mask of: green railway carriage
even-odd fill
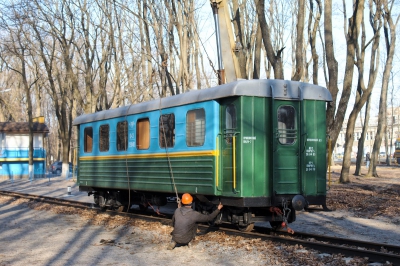
[[[106,111],[79,116],[73,123],[79,130],[78,173],[78,182],[80,189],[94,195],[95,202],[102,207],[125,208],[135,203],[145,208],[148,204],[165,205],[167,197],[188,192],[194,196],[196,209],[209,212],[220,200],[224,205],[224,210],[218,219],[234,223],[244,230],[250,230],[255,221],[270,221],[273,226],[282,221],[291,222],[295,220],[295,211],[309,205],[326,205],[326,131],[325,116],[326,102],[331,101],[331,95],[326,89],[319,86],[298,82],[266,79],[262,80],[242,80],[203,90],[197,90],[178,95]],[[271,206],[281,209],[284,215],[276,215]]]

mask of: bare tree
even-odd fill
[[[275,79],[284,79],[283,66],[282,57],[282,53],[285,47],[281,48],[275,52],[272,44],[269,26],[267,23],[264,12],[265,8],[265,0],[255,0],[257,13],[258,15],[258,19],[261,28],[263,41],[269,63],[273,66],[274,74]]]
[[[292,80],[294,80],[298,81],[303,77],[304,67],[304,56],[303,52],[304,40],[304,36],[305,12],[305,0],[300,0],[297,2],[298,6],[297,18],[296,33],[296,46],[295,48],[293,47],[295,50],[295,63],[296,63],[294,75],[292,76]]]
[[[386,0],[381,1],[383,10],[384,30],[384,37],[386,45],[386,61],[385,63],[382,81],[382,87],[379,105],[378,122],[378,126],[373,148],[371,159],[371,164],[367,175],[372,176],[378,177],[376,166],[379,152],[383,135],[386,131],[387,123],[386,119],[387,107],[387,96],[388,86],[390,78],[395,50],[396,38],[396,29],[400,16],[399,14],[394,22],[392,15],[393,1],[389,6],[389,2]]]
[[[364,143],[365,145],[365,139],[371,137],[368,132],[369,128],[370,111],[371,107],[371,93],[366,102],[365,109],[364,119],[362,125],[362,130],[361,137],[358,144],[358,152],[356,162],[356,166],[355,175],[360,175],[361,171],[361,166],[363,161],[363,157],[365,152]],[[376,54],[379,55],[379,54],[380,53]],[[370,150],[366,151],[369,152],[369,151]]]
[[[250,19],[253,15],[249,13],[249,11],[246,6],[246,1],[232,0],[232,12],[231,14],[234,31],[236,45],[235,54],[238,60],[240,77],[239,78],[247,79],[249,71],[248,66],[248,61],[252,54],[252,41],[251,37],[253,30],[253,26],[251,23]]]
[[[170,78],[169,72],[168,68],[169,56],[164,43],[164,31],[165,25],[163,25],[167,20],[165,10],[162,8],[157,8],[158,6],[153,1],[152,4],[148,5],[149,10],[153,19],[151,25],[154,32],[155,39],[157,46],[157,50],[160,60],[157,60],[157,65],[161,83],[161,89],[159,92],[160,97],[165,97],[167,94],[167,87],[172,95],[175,95],[174,87]],[[169,29],[171,29],[171,23]]]
[[[258,79],[260,78],[261,70],[261,59],[262,41],[262,37],[261,28],[258,22],[257,29],[255,45],[254,65],[253,70],[253,79]]]
[[[396,139],[396,133],[399,134],[399,130],[395,131],[395,126],[397,125],[398,127],[399,123],[398,117],[396,117],[395,106],[395,101],[394,103],[395,98],[398,93],[398,88],[395,87],[395,83],[394,78],[398,72],[394,74],[392,69],[390,77],[391,76],[390,80],[391,86],[389,93],[390,93],[390,118],[388,122],[390,127],[388,131],[390,136],[389,136],[387,145],[385,145],[387,157],[386,160],[387,165],[391,165],[392,161],[392,156],[395,151],[394,142]]]
[[[360,32],[361,23],[363,19],[364,5],[364,0],[356,0],[353,6],[353,10],[352,17],[349,18],[348,23],[348,30],[346,34],[346,56],[345,77],[344,77],[342,94],[339,103],[337,114],[337,121],[341,126],[348,106],[348,103],[352,89],[353,76],[354,70],[355,60],[354,60],[356,52],[357,42]],[[349,182],[349,170],[351,161],[352,143],[354,139],[354,126],[351,124],[356,122],[354,117],[349,122],[346,132],[345,143],[345,150],[343,158],[343,165],[339,182],[344,183]],[[346,4],[343,0],[343,7],[345,8]],[[346,14],[344,11],[344,17],[346,21]],[[345,33],[346,31],[346,23],[345,26]]]
[[[82,108],[85,113],[90,113],[95,111],[96,107],[96,101],[97,97],[95,94],[94,82],[95,76],[95,71],[96,47],[100,29],[92,29],[92,24],[90,20],[90,11],[89,13],[90,5],[85,1],[76,1],[79,8],[79,12],[77,18],[79,21],[81,36],[79,40],[75,40],[73,43],[78,53],[76,54],[80,57],[82,70],[81,69],[84,83],[84,91],[83,95],[77,89],[75,92],[75,96],[78,102],[78,106]],[[103,21],[101,17],[99,21]]]
[[[356,41],[356,57],[357,59],[355,63],[358,70],[358,81],[355,101],[353,109],[351,112],[347,123],[346,136],[351,135],[354,131],[356,119],[361,110],[369,99],[373,88],[375,85],[376,77],[378,72],[379,60],[379,52],[380,30],[382,24],[381,17],[381,10],[379,6],[376,6],[375,13],[372,0],[369,1],[370,21],[371,27],[374,34],[371,40],[367,43],[366,38],[364,18],[362,20],[361,24],[362,28],[361,39],[361,45]],[[364,71],[365,53],[367,48],[371,43],[371,54],[368,81],[368,86],[365,85]],[[357,163],[356,172],[359,171],[364,152],[364,145],[365,131],[364,132],[359,140],[359,148],[357,154]],[[343,179],[348,180],[348,176],[350,168],[350,162],[343,161],[342,173]],[[346,139],[345,146],[345,150],[351,152],[353,146],[354,138]],[[365,129],[368,130],[368,120],[365,120]]]
[[[316,44],[317,36],[317,32],[319,28],[319,24],[321,16],[322,10],[322,4],[320,0],[315,0],[317,6],[315,16],[314,13],[314,0],[309,0],[309,4],[310,6],[309,10],[308,25],[308,34],[309,42],[311,50],[312,62],[312,70],[313,68],[312,76],[313,84],[318,84],[318,77],[319,61],[319,57],[317,51]],[[314,23],[312,26],[313,17],[314,19]],[[308,69],[308,67],[305,68]]]
[[[21,103],[24,96],[19,87],[17,81],[19,80],[18,76],[15,72],[8,69],[6,62],[2,62],[2,67],[0,73],[0,81],[1,79],[0,88],[0,106],[0,121],[8,122],[19,121],[26,121],[26,112],[23,105]],[[0,58],[0,61],[2,57],[8,57],[6,50],[2,49],[0,52],[2,55]],[[8,41],[5,37],[1,41]]]
[[[25,26],[29,17],[26,11],[19,5],[13,5],[8,8],[9,13],[7,14],[3,13],[3,18],[0,23],[0,28],[8,32],[9,39],[5,40],[2,44],[3,49],[0,53],[1,60],[6,64],[7,68],[18,74],[22,84],[21,85],[24,91],[27,107],[27,111],[29,126],[29,149],[28,153],[29,159],[29,167],[28,172],[30,180],[34,178],[34,173],[33,154],[34,150],[33,143],[33,120],[32,93],[32,89],[34,85],[38,80],[37,76],[38,72],[37,67],[33,64],[31,59],[33,54],[30,48],[33,47],[29,43],[29,36],[30,34]],[[12,56],[10,57],[6,57],[7,54]]]
[[[332,102],[327,105],[326,119],[327,123],[327,133],[332,141],[332,146],[336,145],[337,138],[339,134],[342,124],[344,116],[344,113],[340,114],[343,118],[342,118],[341,122],[337,122],[335,118],[336,108],[336,104],[339,90],[338,87],[338,63],[335,57],[334,48],[333,38],[332,15],[332,0],[325,0],[324,5],[324,26],[325,48],[325,52],[326,62],[328,70],[328,82],[327,86],[332,96]]]
[[[29,16],[37,18],[29,24],[31,26],[38,44],[38,52],[42,63],[46,70],[48,82],[47,88],[55,106],[55,113],[58,121],[59,129],[58,131],[60,143],[62,143],[62,152],[63,168],[62,175],[68,175],[69,171],[69,165],[70,143],[72,131],[72,115],[74,104],[74,99],[75,91],[78,90],[78,80],[77,71],[74,65],[74,60],[75,47],[72,42],[75,38],[75,11],[64,2],[60,2],[60,9],[51,10],[51,6],[47,8],[38,1],[34,1],[35,8],[31,9],[36,12]],[[59,53],[60,58],[56,57]],[[46,26],[46,30],[42,29]],[[38,23],[39,19],[41,23]]]

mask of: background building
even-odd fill
[[[0,122],[0,180],[22,178],[29,178],[29,122]],[[46,152],[44,148],[44,139],[49,132],[48,127],[43,123],[35,122],[33,125],[33,165],[34,177],[43,177],[46,172]]]
[[[395,148],[394,144],[396,139],[400,137],[400,107],[396,107],[394,108],[388,108],[387,113],[387,128],[384,136],[383,137],[380,149],[380,157],[385,157],[386,159],[386,154],[393,155]],[[368,125],[368,132],[367,132],[364,144],[364,155],[368,152],[372,152],[378,125],[378,117],[376,116],[371,118],[370,119]],[[364,122],[359,116],[355,124],[354,136],[354,140],[352,149],[352,153],[351,157],[355,159],[358,149],[358,141],[361,137],[362,129]],[[337,143],[334,152],[336,157],[340,157],[344,152],[345,137],[347,126],[347,119],[343,123],[342,128],[338,137]],[[385,147],[387,142],[387,148]]]

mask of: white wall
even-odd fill
[[[0,143],[0,147],[4,149],[17,149],[15,148],[24,149],[28,149],[29,147],[29,135],[20,134],[3,134],[3,138],[4,136],[6,137],[2,139]],[[33,147],[36,148],[43,148],[43,135],[40,133],[35,133],[33,137]]]

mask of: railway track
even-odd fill
[[[230,226],[222,225],[218,227],[211,227],[207,225],[199,225],[200,234],[205,234],[210,231],[220,230],[229,236],[239,236],[252,239],[259,239],[287,245],[301,245],[302,247],[315,250],[323,254],[341,254],[347,257],[359,257],[363,258],[367,257],[370,262],[386,263],[389,262],[393,265],[400,265],[400,247],[378,243],[367,242],[326,236],[297,232],[293,235],[282,232],[273,231],[269,228],[261,227],[257,227],[251,232],[242,232]],[[20,193],[5,191],[0,191],[0,195],[18,198],[23,198],[38,202],[85,209],[93,209],[99,212],[104,212],[92,203],[86,203],[70,200]],[[140,219],[151,222],[157,221],[163,224],[170,224],[171,215],[167,214],[160,216],[153,212],[134,211],[129,213],[113,211],[106,211],[113,215],[120,215],[129,217],[133,219]]]

